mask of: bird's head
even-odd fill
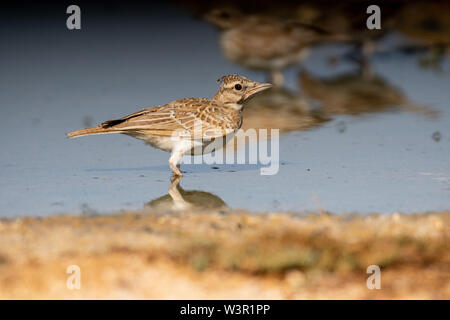
[[[242,76],[236,75],[228,75],[222,77],[217,81],[222,83],[221,84],[214,98],[217,101],[224,104],[234,108],[240,110],[245,102],[249,99],[255,95],[260,92],[268,89],[272,87],[273,85],[269,83],[262,83],[256,82]]]
[[[229,6],[219,7],[214,8],[206,13],[203,17],[205,20],[211,23],[221,29],[226,30],[235,27],[241,23],[243,19],[243,13],[238,10],[237,8]]]

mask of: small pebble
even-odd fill
[[[339,123],[338,121],[337,128],[338,132],[340,133],[344,133],[346,130],[346,125],[344,121],[340,121]]]
[[[434,132],[432,135],[432,139],[437,142],[439,142],[441,139],[441,133],[438,131]]]

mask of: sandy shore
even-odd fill
[[[305,216],[286,213],[253,215],[238,211],[159,213],[150,211],[122,213],[110,216],[86,217],[77,216],[9,219],[0,220],[0,299],[19,299],[54,298],[58,299],[85,298],[211,299],[302,299],[306,298],[359,299],[401,298],[434,299],[450,299],[450,212],[404,215],[337,216],[322,214]],[[368,265],[378,265],[381,269],[381,289],[369,290],[366,285]],[[70,265],[79,265],[81,289],[69,290],[66,284],[70,274],[65,272]]]

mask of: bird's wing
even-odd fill
[[[236,130],[240,127],[241,123],[240,114],[231,109],[222,107],[210,99],[194,98],[188,98],[175,101],[163,106],[142,110],[127,116],[120,119],[107,121],[101,124],[102,128],[116,130],[122,132],[139,132],[165,136],[177,136],[190,137],[194,139],[201,138],[215,138],[223,136]]]

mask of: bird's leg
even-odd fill
[[[273,69],[275,70],[271,70],[270,76],[270,80],[272,84],[279,87],[283,86],[284,82],[284,78],[282,73],[281,70],[277,69]]]
[[[180,168],[180,161],[184,153],[185,152],[178,150],[174,150],[176,151],[173,151],[171,156],[169,159],[169,164],[172,171],[175,175],[182,176],[182,173],[179,168]]]
[[[178,210],[184,210],[189,208],[190,204],[184,200],[184,199],[181,193],[183,191],[179,184],[181,179],[181,175],[177,175],[173,174],[171,178],[171,184],[168,191],[169,196],[172,198],[173,202],[173,209]]]
[[[180,181],[182,177],[183,176],[175,175],[177,174],[172,174],[170,178],[170,182],[176,186],[178,186]]]
[[[174,174],[178,176],[182,176],[182,173],[177,165],[172,164],[174,163],[169,162],[170,167],[173,173]]]

